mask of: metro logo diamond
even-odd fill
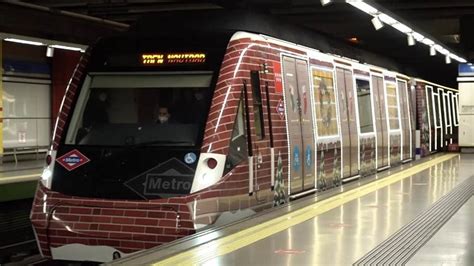
[[[69,171],[71,171],[85,164],[90,161],[87,157],[75,149],[65,154],[57,159],[56,160],[58,163]]]

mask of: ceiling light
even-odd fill
[[[424,36],[417,32],[413,32],[412,34],[416,41],[417,41],[421,42],[424,38]]]
[[[384,25],[380,19],[376,16],[377,17],[374,17],[371,21],[375,29],[375,30],[379,30],[379,29],[383,28]]]
[[[415,44],[416,43],[414,38],[413,35],[409,34],[407,36],[408,46],[414,46]]]
[[[404,24],[403,24],[399,22],[396,23],[391,25],[393,27],[403,33],[409,33],[414,31],[409,27]]]
[[[69,50],[83,52],[83,49],[76,47],[67,46],[59,45],[52,45],[49,47],[60,49]]]
[[[321,0],[321,5],[324,6],[325,6],[331,3],[333,1],[331,0]]]
[[[435,56],[436,54],[436,50],[434,46],[432,46],[434,45],[430,46],[430,56]]]
[[[3,40],[17,43],[33,45],[38,46],[44,45],[43,43],[39,42],[26,40],[13,38],[7,38]]]
[[[53,57],[54,53],[54,48],[50,46],[47,46],[46,55],[48,57]]]
[[[439,44],[435,44],[434,46],[437,51],[442,54],[445,55],[449,54],[449,51],[440,45]]]
[[[451,59],[449,55],[450,54],[447,54],[445,60],[446,64],[450,64],[451,63]]]
[[[422,40],[422,44],[423,42],[426,46],[427,45],[431,46],[435,44],[434,41],[430,40],[432,39],[425,38]]]
[[[376,15],[378,12],[378,10],[370,5],[360,0],[346,0],[347,3],[368,14],[372,15]]]
[[[467,63],[467,60],[463,58],[458,56],[457,61],[461,63]]]
[[[393,24],[398,23],[396,22],[398,21],[393,18],[383,13],[379,15],[379,19],[386,24],[392,25]]]

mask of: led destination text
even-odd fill
[[[143,65],[156,65],[179,64],[200,64],[205,63],[206,59],[206,54],[202,53],[176,53],[162,54],[158,53],[156,54],[142,54],[141,57]]]

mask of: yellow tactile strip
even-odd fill
[[[203,263],[213,258],[227,254],[241,248],[303,222],[350,201],[358,198],[408,177],[427,169],[435,165],[458,156],[458,154],[446,154],[394,174],[385,178],[375,181],[354,189],[347,191],[330,198],[315,203],[272,220],[256,225],[252,227],[222,238],[218,239],[155,263],[152,265],[194,265]]]

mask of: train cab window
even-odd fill
[[[244,117],[243,94],[240,98],[237,113],[234,124],[230,143],[228,155],[225,166],[225,172],[227,172],[234,168],[237,164],[244,160],[248,156],[247,149],[247,144],[245,124]]]
[[[253,99],[254,119],[254,127],[255,125],[257,139],[263,139],[265,135],[264,132],[264,126],[263,113],[262,100],[260,84],[259,72],[257,71],[251,71],[251,82]]]
[[[399,114],[397,91],[395,84],[390,83],[386,83],[386,89],[387,107],[388,111],[389,121],[390,130],[397,130],[400,128],[399,121]]]
[[[117,73],[103,73],[89,74],[85,81],[77,102],[68,130],[65,144],[78,145],[125,146],[134,145],[175,146],[195,146],[199,142],[198,137],[203,130],[210,101],[210,84],[212,75],[208,73],[187,74],[181,73],[135,73],[131,74]]]
[[[370,133],[374,132],[374,126],[372,112],[371,95],[370,84],[368,80],[356,79],[356,85],[358,104],[359,123],[360,127],[360,133]]]

